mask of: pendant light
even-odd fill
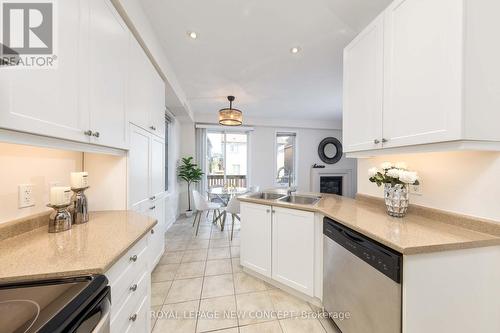
[[[225,126],[241,126],[242,124],[242,111],[235,109],[232,108],[232,103],[235,99],[235,97],[233,96],[227,96],[227,98],[229,102],[230,103],[229,108],[220,109],[219,112],[219,124]]]

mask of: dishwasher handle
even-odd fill
[[[325,216],[323,229],[324,235],[341,246],[397,283],[401,283],[402,256],[401,254],[343,225]]]

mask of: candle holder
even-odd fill
[[[72,225],[72,218],[68,208],[71,204],[67,204],[61,205],[56,205],[48,204],[47,206],[54,209],[49,218],[49,233],[56,233],[64,231],[71,229]]]
[[[74,209],[72,214],[73,224],[83,224],[88,222],[89,220],[88,207],[88,203],[87,198],[84,193],[85,190],[89,188],[89,186],[82,188],[70,188],[74,193],[71,199],[72,204]]]

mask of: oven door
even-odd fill
[[[96,302],[92,305],[81,315],[76,324],[70,332],[79,333],[110,333],[110,307],[109,286],[103,292],[96,300]]]

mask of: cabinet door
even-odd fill
[[[272,225],[271,218],[271,207],[267,206],[245,203],[241,203],[241,232],[240,261],[241,265],[265,276],[271,277],[271,229]]]
[[[273,207],[272,240],[272,277],[273,279],[312,297],[314,296],[314,213],[296,210]]]
[[[127,89],[127,114],[129,122],[148,130],[151,125],[151,115],[153,95],[152,92],[152,83],[150,77],[150,62],[144,51],[135,38],[131,38],[130,48],[129,73]]]
[[[57,18],[58,26],[57,32],[58,46],[56,50],[58,59],[58,67],[54,69],[2,69],[0,76],[0,127],[20,131],[83,142],[88,142],[89,137],[83,134],[88,128],[88,113],[79,102],[79,89],[82,69],[80,63],[82,54],[79,52],[83,35],[80,16],[83,11],[83,7],[86,2],[77,0],[66,0],[58,2]]]
[[[84,51],[88,59],[88,97],[91,131],[99,133],[99,137],[92,137],[91,142],[97,144],[113,147],[122,148],[127,148],[127,125],[125,105],[125,91],[126,87],[129,43],[130,32],[109,0],[89,0],[90,5],[88,30],[88,49]]]
[[[463,5],[463,1],[451,0],[397,0],[386,10],[385,33],[385,76],[384,99],[384,138],[388,140],[384,147],[390,147],[429,143],[459,139],[461,135],[462,109]]]
[[[344,51],[344,72],[343,143],[345,152],[350,152],[371,149],[381,148],[382,130],[383,96],[383,19],[381,15],[357,37]]]
[[[147,132],[131,124],[130,129],[130,148],[128,154],[129,176],[129,186],[128,190],[129,194],[129,208],[138,211],[142,211],[142,203],[149,201],[150,167],[150,150],[150,134]]]
[[[165,191],[165,145],[164,140],[155,136],[151,135],[151,176],[150,180],[151,196],[157,196],[161,194]]]
[[[166,110],[165,101],[165,87],[164,82],[154,67],[150,63],[151,71],[151,75],[153,98],[153,106],[151,116],[152,125],[153,133],[163,138],[165,137],[165,108]]]
[[[151,231],[148,245],[149,255],[149,267],[151,271],[155,268],[164,252],[165,244],[165,198],[160,198],[155,200],[151,203],[150,212],[150,216],[154,218],[158,221],[157,225]]]

